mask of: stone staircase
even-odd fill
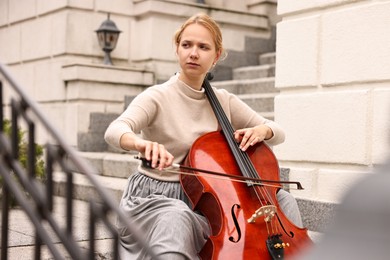
[[[126,181],[130,174],[134,172],[139,164],[139,160],[134,159],[135,154],[117,151],[113,148],[108,146],[104,141],[103,136],[107,127],[119,114],[92,113],[90,116],[90,125],[88,133],[79,133],[78,138],[78,147],[81,156],[88,160],[100,175],[99,177],[109,190],[119,201]],[[244,67],[233,69],[233,80],[219,81],[212,82],[212,85],[218,88],[224,88],[237,95],[257,112],[270,119],[273,119],[274,99],[278,92],[274,86],[275,60],[275,53],[269,53],[260,55],[259,60],[260,65]],[[75,190],[75,199],[87,200],[93,191],[93,187],[89,187],[88,183],[81,173],[76,173],[76,177],[74,181],[78,184]],[[65,177],[58,173],[57,180],[57,194],[61,196],[65,191]],[[131,100],[133,97],[125,97],[125,108]]]
[[[115,198],[119,202],[128,177],[134,172],[139,163],[134,157],[135,153],[125,153],[117,151],[105,144],[103,137],[104,132],[111,121],[119,115],[113,114],[94,113],[90,115],[90,131],[87,133],[80,133],[78,146],[80,155],[89,161],[99,174],[100,181]],[[211,82],[216,88],[224,88],[231,92],[236,94],[245,102],[255,110],[267,118],[274,119],[274,97],[278,94],[278,90],[274,86],[275,64],[275,53],[266,53],[259,56],[259,65],[233,69],[233,80]],[[298,199],[298,203],[302,213],[304,224],[308,229],[311,237],[316,240],[320,233],[324,228],[332,217],[332,213],[335,205],[327,203],[320,203],[313,201]],[[82,173],[76,173],[74,179],[75,187],[73,197],[77,200],[86,200],[94,195],[94,189],[85,178]],[[65,176],[59,172],[56,176],[56,187],[55,191],[58,196],[63,196],[65,193]],[[281,169],[282,179],[288,179],[288,169]],[[125,97],[126,106],[133,97]]]
[[[273,114],[274,108],[274,97],[278,94],[278,90],[274,87],[275,65],[275,53],[269,53],[260,55],[259,60],[260,65],[243,67],[233,69],[233,80],[212,82],[212,86],[219,88],[223,88],[235,94],[239,97],[253,109],[266,118],[273,120],[274,116]]]

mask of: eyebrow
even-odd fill
[[[192,40],[191,40],[184,39],[180,41],[183,43],[194,43],[194,41]],[[198,43],[201,45],[213,46],[212,45],[211,43],[201,41],[201,42]]]

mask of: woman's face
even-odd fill
[[[219,55],[216,51],[215,44],[211,32],[203,26],[198,24],[191,24],[185,28],[182,34],[181,39],[177,47],[177,53],[181,70],[180,79],[187,83],[187,84],[196,81],[203,81],[206,74],[215,62],[217,62]]]

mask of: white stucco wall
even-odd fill
[[[389,154],[390,89],[390,1],[366,1],[330,0],[324,1],[278,0],[278,13],[282,19],[277,26],[276,86],[282,91],[276,99],[275,110],[275,118],[286,130],[287,138],[285,143],[275,148],[275,152],[280,160],[282,165],[291,169],[291,179],[300,180],[305,187],[306,191],[293,191],[295,196],[323,201],[339,202],[340,198],[355,181],[372,171],[373,167],[383,161]]]

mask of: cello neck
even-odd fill
[[[223,134],[236,161],[240,169],[243,176],[250,178],[257,178],[259,177],[248,155],[239,148],[239,145],[236,141],[234,137],[234,129],[224,111],[213,90],[209,82],[212,78],[211,73],[207,73],[207,75],[204,80],[202,86],[205,90],[206,95],[208,98],[215,115],[221,127]]]

